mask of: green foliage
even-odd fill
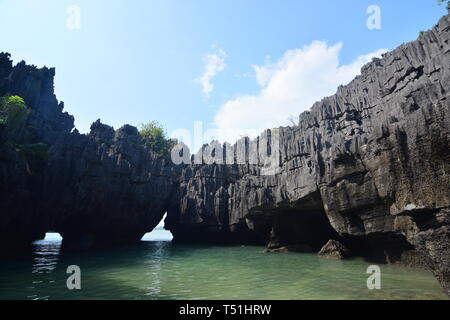
[[[4,142],[17,143],[23,138],[25,129],[24,129],[26,120],[29,112],[27,107],[24,101],[21,97],[15,96],[6,97],[0,98],[0,124],[3,126],[2,135],[0,138],[0,142]]]
[[[419,33],[418,40],[422,40],[425,33],[424,31],[420,31]]]
[[[42,143],[31,143],[30,134],[30,130],[26,125],[27,118],[29,114],[29,111],[23,99],[17,96],[8,96],[0,98],[0,147],[3,146],[14,149],[17,153],[27,169],[28,173],[32,173],[32,169],[37,163],[48,160],[48,146]]]
[[[167,135],[165,130],[162,125],[161,125],[156,121],[152,121],[145,124],[140,124],[140,133],[146,146],[150,148],[157,156],[162,158],[166,158],[170,157],[170,150],[172,145],[171,141],[167,139]]]
[[[450,0],[438,0],[439,5],[441,5],[447,3],[446,9],[447,8],[449,11],[450,9]]]

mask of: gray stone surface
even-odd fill
[[[166,226],[181,240],[194,240],[217,230],[230,241],[241,240],[242,235],[257,234],[259,239],[274,247],[282,247],[296,242],[305,243],[311,242],[305,234],[320,234],[313,244],[322,246],[329,239],[334,237],[326,224],[328,222],[350,248],[382,255],[385,261],[396,262],[411,250],[419,251],[421,261],[432,269],[448,292],[449,288],[450,256],[449,228],[450,184],[450,114],[449,101],[450,69],[449,16],[447,15],[431,30],[424,33],[420,40],[407,43],[364,66],[361,75],[345,86],[339,87],[336,94],[314,104],[311,110],[300,115],[299,126],[280,128],[280,173],[273,175],[261,175],[262,165],[210,166],[193,166],[183,169],[180,181],[180,191],[174,195]]]
[[[0,246],[21,246],[43,237],[48,230],[59,232],[63,237],[66,245],[82,248],[88,248],[100,245],[137,241],[147,232],[151,231],[159,222],[167,210],[168,201],[175,190],[178,175],[171,163],[157,158],[145,146],[136,128],[126,125],[116,131],[112,128],[97,121],[92,125],[90,134],[82,135],[73,127],[73,117],[63,112],[64,104],[55,98],[53,85],[55,70],[46,68],[39,69],[21,62],[14,66],[8,54],[1,53],[0,58],[0,95],[18,95],[23,97],[30,110],[27,126],[33,134],[33,142],[45,142],[50,148],[47,162],[31,168],[14,148],[0,145]]]
[[[319,251],[318,255],[325,258],[336,259],[344,259],[350,255],[350,251],[342,244],[338,241],[334,240],[329,240],[325,246]]]
[[[50,227],[62,235],[66,243],[75,246],[88,247],[99,244],[115,244],[139,241],[145,233],[150,232],[160,221],[167,210],[168,201],[176,186],[176,169],[168,162],[157,158],[144,145],[136,128],[128,125],[116,130],[98,121],[93,124],[89,135],[74,133],[63,135],[50,148],[49,171],[45,184],[44,201],[40,210],[51,217]]]
[[[32,112],[29,123],[36,131],[36,139],[50,145],[49,164],[30,174],[13,149],[0,152],[0,230],[5,238],[12,234],[29,242],[50,229],[60,232],[67,243],[89,247],[94,243],[105,241],[116,243],[135,241],[153,228],[167,211],[166,228],[172,231],[175,241],[201,243],[265,243],[271,249],[293,246],[308,247],[318,251],[331,239],[338,240],[354,252],[374,256],[391,263],[398,262],[414,253],[414,263],[427,265],[435,274],[445,289],[449,292],[450,252],[449,236],[450,180],[450,118],[449,97],[450,75],[450,19],[447,15],[431,30],[424,33],[421,39],[405,44],[364,66],[360,75],[347,85],[339,87],[336,94],[313,105],[310,111],[300,115],[298,126],[265,131],[256,141],[259,152],[279,153],[276,164],[266,162],[261,155],[248,150],[252,145],[246,138],[232,148],[224,148],[224,159],[247,160],[247,164],[209,165],[200,163],[176,166],[155,158],[144,146],[135,128],[126,125],[117,131],[99,122],[94,123],[90,135],[82,135],[73,130],[73,118],[65,113],[53,94],[53,69],[38,69],[21,63],[14,67],[6,55],[0,55],[0,95],[11,93],[24,97]],[[14,70],[12,81],[4,80]]]

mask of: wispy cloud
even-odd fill
[[[226,66],[225,61],[226,56],[226,52],[221,49],[217,49],[216,52],[208,54],[203,57],[204,65],[204,70],[203,74],[194,81],[202,86],[202,91],[204,99],[208,99],[214,88],[214,84],[211,82],[216,75],[224,70]]]
[[[268,61],[262,66],[253,66],[257,83],[262,88],[257,95],[242,95],[223,104],[216,113],[214,120],[217,136],[222,141],[233,142],[244,135],[255,136],[265,129],[289,124],[289,119],[297,118],[300,113],[310,108],[315,102],[335,93],[338,86],[349,82],[359,73],[362,66],[388,50],[382,49],[359,57],[349,64],[340,66],[339,57],[342,47],[341,43],[331,46],[322,41],[316,41],[300,49],[288,50],[275,64]]]

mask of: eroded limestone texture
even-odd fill
[[[350,254],[349,250],[342,244],[339,242],[335,240],[329,240],[325,246],[319,251],[318,255],[325,258],[336,259],[343,259],[349,256]]]
[[[431,267],[445,288],[449,291],[450,253],[449,236],[450,174],[450,155],[449,146],[450,124],[449,100],[450,70],[449,16],[447,15],[430,31],[424,33],[420,40],[405,44],[366,65],[361,74],[348,85],[339,87],[336,94],[316,103],[311,110],[300,115],[299,126],[280,129],[280,172],[275,175],[261,175],[261,165],[209,166],[199,165],[183,168],[178,192],[174,194],[166,225],[173,233],[176,239],[201,242],[219,239],[229,242],[240,241],[245,237],[269,243],[271,247],[315,243],[319,248],[330,239],[339,239],[354,250],[391,262],[405,261],[410,264],[426,264]]]
[[[29,124],[36,132],[35,140],[50,145],[48,162],[37,168],[27,168],[14,149],[3,147],[0,154],[0,228],[2,240],[14,238],[28,242],[38,238],[50,229],[60,232],[67,244],[89,248],[102,241],[114,244],[135,241],[153,228],[167,211],[166,228],[172,231],[176,241],[199,243],[266,243],[271,249],[292,247],[309,249],[317,251],[331,239],[338,240],[354,252],[392,263],[403,262],[414,265],[425,265],[431,268],[445,289],[450,290],[450,247],[449,243],[450,183],[450,113],[449,102],[450,68],[449,18],[448,14],[431,30],[424,33],[420,40],[405,44],[366,65],[361,74],[348,85],[339,87],[336,94],[316,103],[311,110],[300,115],[299,125],[266,132],[252,143],[247,138],[231,150],[224,147],[223,157],[246,160],[247,164],[224,165],[196,163],[177,166],[155,157],[144,145],[135,127],[125,126],[116,131],[100,122],[94,123],[88,136],[73,130],[73,118],[65,113],[53,94],[54,69],[39,69],[20,63],[13,67],[8,55],[0,54],[0,95],[15,94],[22,96],[31,109]],[[256,156],[255,149],[270,153],[280,152],[275,168]]]

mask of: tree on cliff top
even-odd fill
[[[0,97],[0,143],[10,142],[11,143],[18,143],[24,137],[25,131],[25,123],[29,112],[27,107],[24,101],[21,97],[15,96]]]
[[[30,174],[35,170],[32,169],[38,167],[47,160],[48,154],[48,146],[42,143],[30,143],[33,139],[31,138],[30,129],[26,124],[29,113],[29,111],[23,99],[18,96],[7,96],[3,97],[0,97],[0,147],[4,147],[12,149],[16,151],[20,159]]]
[[[162,158],[166,158],[170,156],[170,149],[172,145],[171,140],[167,139],[167,135],[165,130],[159,122],[155,121],[150,122],[145,124],[140,124],[140,134],[143,138],[144,142],[157,156]]]
[[[438,0],[439,4],[443,4],[447,3],[447,7],[446,7],[449,11],[450,9],[450,0]]]

